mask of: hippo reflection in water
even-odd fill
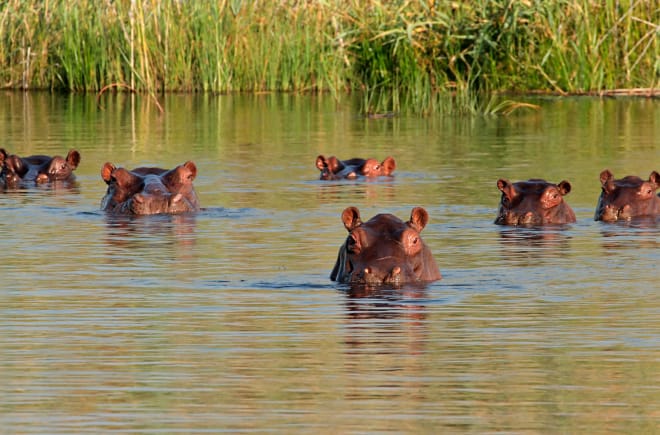
[[[430,250],[423,241],[420,234],[428,222],[429,216],[425,209],[420,207],[413,207],[409,222],[404,222],[392,214],[378,214],[366,222],[362,222],[359,211],[356,207],[347,207],[342,214],[342,220],[349,234],[339,251],[337,260],[330,277],[333,281],[356,284],[402,284],[434,281],[441,279],[441,274]]]
[[[105,163],[101,171],[101,176],[108,186],[107,191],[101,203],[101,208],[106,211],[117,214],[145,215],[166,213],[171,214],[197,211],[199,207],[199,202],[192,183],[197,173],[197,168],[193,162],[189,161],[170,170],[154,167],[140,167],[130,171],[123,168],[118,168],[110,163]]]
[[[20,186],[22,182],[33,182],[39,184],[58,181],[70,181],[74,179],[73,171],[78,167],[81,158],[80,153],[76,150],[70,150],[65,158],[60,156],[35,155],[24,157],[8,154],[5,149],[0,148],[0,183],[5,187],[16,187]]]
[[[502,225],[535,225],[572,223],[576,221],[576,217],[570,206],[562,198],[570,192],[571,186],[568,181],[563,181],[558,184],[553,184],[541,179],[533,179],[513,183],[501,178],[497,183],[497,187],[502,192],[498,215],[494,223]]]
[[[327,158],[320,154],[316,160],[316,166],[321,171],[320,178],[322,180],[354,179],[363,176],[368,178],[382,176],[391,176],[396,167],[396,163],[393,157],[387,157],[384,161],[380,162],[372,158],[365,159],[359,158],[355,158],[347,160],[340,160],[333,156]]]

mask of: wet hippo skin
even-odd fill
[[[646,217],[660,216],[660,197],[656,193],[660,185],[660,174],[656,171],[651,172],[647,181],[637,176],[627,176],[617,180],[607,168],[601,172],[600,177],[602,189],[595,212],[595,220],[611,222],[622,220],[629,220],[635,217]]]
[[[380,162],[372,158],[365,159],[359,158],[355,158],[347,160],[339,160],[334,155],[327,158],[320,154],[316,160],[316,167],[321,171],[320,178],[322,180],[355,179],[361,176],[366,177],[391,176],[396,167],[396,161],[391,157],[387,157],[384,161]]]
[[[570,192],[571,186],[568,181],[562,181],[558,184],[551,183],[541,179],[533,179],[512,183],[505,179],[497,180],[497,188],[502,192],[498,214],[495,223],[502,225],[536,225],[572,223],[577,220],[572,209],[564,200],[564,196]]]
[[[347,207],[342,214],[342,221],[349,234],[339,251],[337,260],[330,277],[334,281],[345,283],[368,284],[398,284],[435,281],[441,279],[441,274],[430,250],[419,235],[429,221],[429,215],[423,207],[413,207],[409,220],[405,222],[391,214],[378,214],[366,222],[362,222],[359,211],[356,207]]]
[[[35,155],[24,157],[8,154],[5,149],[0,148],[0,182],[6,187],[18,186],[23,182],[34,182],[38,184],[46,183],[56,181],[69,181],[74,179],[73,171],[78,167],[81,159],[80,153],[76,150],[70,150],[66,157],[41,155]]]
[[[199,201],[193,186],[193,182],[197,173],[197,168],[193,162],[189,161],[170,170],[154,167],[141,167],[131,170],[117,167],[111,163],[105,163],[101,171],[102,178],[108,186],[106,193],[101,202],[101,209],[111,213],[136,215],[169,214],[192,212],[199,210]]]

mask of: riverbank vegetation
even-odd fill
[[[39,89],[98,92],[107,86],[147,93],[199,91],[218,92],[248,91],[327,92],[339,99],[347,93],[360,93],[364,112],[406,111],[428,113],[436,111],[481,112],[502,110],[502,103],[493,103],[492,94],[543,92],[565,95],[614,91],[657,95],[660,79],[660,0],[476,0],[472,1],[252,0],[186,1],[176,0],[10,0],[0,3],[0,88]]]

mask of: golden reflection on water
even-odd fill
[[[0,426],[14,433],[264,431],[287,432],[653,432],[660,414],[657,275],[659,228],[657,221],[614,225],[592,221],[599,192],[598,173],[607,166],[617,173],[647,173],[659,158],[658,102],[643,100],[542,100],[543,110],[504,118],[450,118],[366,120],[324,98],[295,96],[167,97],[163,116],[140,102],[133,112],[125,96],[114,96],[99,111],[90,97],[0,93],[0,125],[6,148],[18,153],[59,153],[74,146],[83,153],[74,188],[0,193],[1,306],[0,311]],[[328,277],[345,233],[339,214],[348,205],[357,205],[365,216],[387,211],[405,219],[414,205],[427,208],[431,221],[421,234],[434,253],[444,279],[426,286],[399,290],[349,288],[331,283]],[[195,185],[204,210],[196,215],[116,219],[98,211],[105,187],[98,172],[106,160],[130,167],[154,163],[168,168],[190,158],[200,169]],[[578,218],[577,224],[552,228],[503,228],[493,224],[499,195],[494,183],[499,177],[569,179],[575,188],[567,198]],[[320,153],[350,157],[395,155],[398,163],[393,181],[320,183],[313,159]]]

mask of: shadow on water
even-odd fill
[[[428,289],[426,284],[413,284],[399,287],[352,285],[338,287],[344,296],[344,344],[347,357],[346,369],[350,371],[357,370],[373,363],[370,359],[374,358],[387,366],[397,366],[397,371],[409,374],[415,379],[421,372],[420,364],[415,357],[427,352],[429,330]],[[401,380],[392,379],[389,384],[394,388],[401,387]],[[401,355],[408,356],[401,359]]]
[[[536,262],[540,259],[562,257],[570,248],[571,235],[567,232],[569,225],[556,225],[558,226],[534,227],[505,227],[500,230],[499,235],[500,244],[503,255],[510,261],[514,259],[524,263],[531,262]]]
[[[358,197],[363,198],[367,198],[371,200],[390,201],[394,200],[397,194],[397,186],[394,177],[380,177],[375,180],[366,179],[362,180],[341,180],[333,181],[317,180],[312,183],[317,185],[318,199],[323,202],[330,203],[348,198],[353,198]]]
[[[81,192],[79,183],[76,181],[61,180],[63,181],[52,181],[47,183],[39,184],[32,182],[26,182],[16,187],[0,187],[0,193],[6,198],[10,198],[13,200],[21,201],[23,205],[35,201],[40,200],[45,196],[52,196],[65,198],[69,195],[79,195]]]
[[[163,237],[181,246],[192,246],[195,242],[196,215],[191,214],[173,215],[135,216],[111,215],[106,215],[105,219],[107,230],[106,239],[109,245],[135,247],[140,245],[145,246],[151,241],[162,241]]]
[[[660,246],[657,235],[660,228],[660,217],[638,217],[627,221],[609,222],[597,222],[601,225],[600,232],[602,236],[602,246],[606,249],[629,249],[633,246],[648,248],[656,248]]]

